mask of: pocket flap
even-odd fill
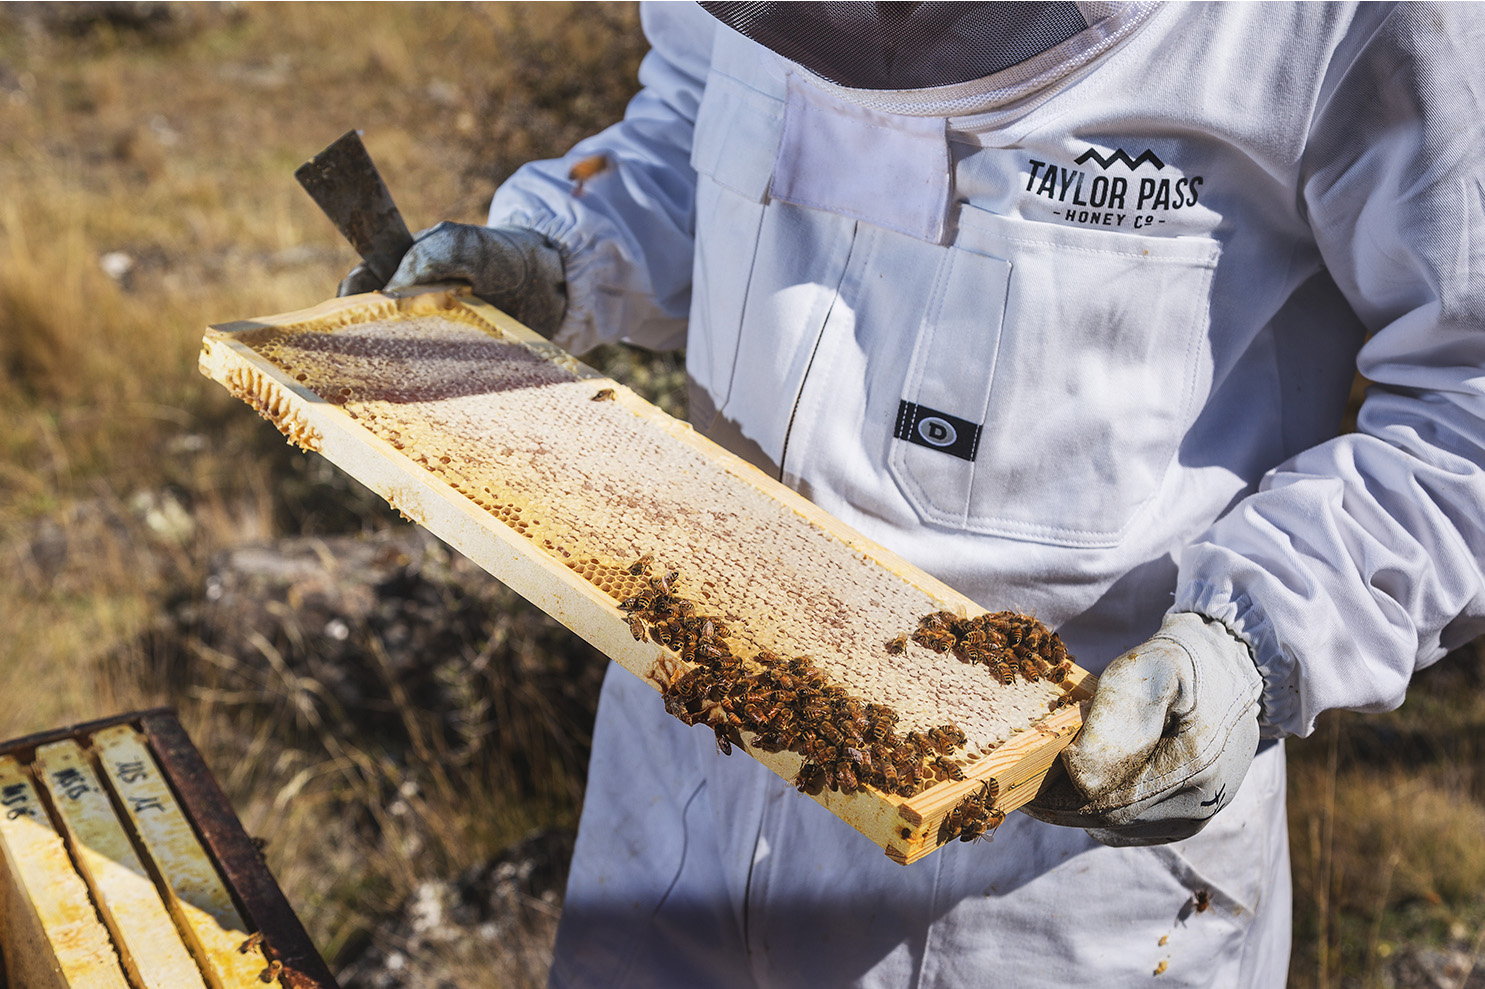
[[[709,74],[706,87],[697,112],[690,162],[696,170],[724,187],[757,203],[765,202],[782,129],[784,110],[782,102],[751,89],[737,80],[714,69]]]

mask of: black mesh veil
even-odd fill
[[[704,2],[700,5],[726,25],[831,82],[851,88],[885,90],[918,89],[952,85],[987,76],[1040,54],[1086,29],[1089,24],[1073,2]]]

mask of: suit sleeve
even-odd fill
[[[692,130],[709,63],[716,21],[693,3],[656,3],[642,6],[642,23],[651,48],[640,67],[641,91],[630,103],[621,122],[578,144],[563,159],[530,163],[518,170],[495,194],[489,216],[490,225],[517,225],[537,230],[557,245],[562,252],[568,288],[568,313],[553,340],[578,354],[602,343],[621,340],[657,350],[682,347],[690,299],[696,176],[690,164]],[[607,155],[613,168],[587,183],[579,196],[568,176],[573,163],[598,154]]]
[[[1324,262],[1369,332],[1357,366],[1370,384],[1355,432],[1305,451],[1267,474],[1260,485],[1182,554],[1176,607],[1220,618],[1250,641],[1266,683],[1262,717],[1267,735],[1308,734],[1319,712],[1332,708],[1384,710],[1399,706],[1413,672],[1485,632],[1485,181],[1485,59],[1485,23],[1475,12],[1448,4],[1402,4],[1375,30],[1338,51],[1316,109],[1302,166],[1300,194]]]

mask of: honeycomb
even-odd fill
[[[377,311],[327,324],[315,321],[246,335],[240,341],[529,542],[620,604],[650,588],[655,574],[676,574],[671,593],[724,625],[730,654],[805,657],[832,684],[862,702],[891,708],[899,736],[952,726],[964,735],[956,759],[974,761],[1062,706],[1071,687],[1044,677],[998,676],[995,669],[921,642],[920,623],[944,604],[759,487],[725,459],[710,457],[678,427],[658,424],[656,411],[567,358],[556,349],[511,340],[470,311]]]

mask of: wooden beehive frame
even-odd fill
[[[90,987],[129,989],[241,989],[268,984],[295,989],[334,989],[337,985],[192,743],[170,709],[155,709],[62,728],[0,743],[0,984],[38,989]]]
[[[625,597],[623,561],[610,558],[579,568],[563,541],[539,540],[521,520],[519,507],[497,511],[486,488],[441,473],[438,462],[449,463],[439,443],[454,444],[436,430],[424,430],[415,438],[371,421],[352,399],[354,373],[346,369],[343,389],[335,361],[373,344],[349,334],[404,320],[453,334],[429,352],[446,352],[460,333],[496,342],[528,363],[538,363],[549,372],[547,383],[579,384],[593,401],[593,416],[617,408],[633,415],[648,444],[682,453],[722,480],[723,497],[768,502],[782,527],[796,527],[848,554],[853,571],[904,589],[930,609],[973,617],[985,609],[841,523],[794,492],[568,355],[504,314],[457,290],[436,287],[393,297],[377,294],[333,300],[301,312],[212,326],[203,340],[200,369],[271,420],[292,442],[327,458],[384,498],[406,517],[424,526],[629,670],[659,686],[675,667],[675,654],[653,641],[637,641],[618,603]],[[966,797],[993,791],[997,810],[1008,813],[1029,799],[1081,723],[1083,703],[1092,693],[1092,675],[1076,667],[1055,692],[1060,700],[969,763],[964,781],[942,781],[909,798],[869,790],[850,794],[826,791],[814,799],[883,848],[893,860],[906,865],[940,845],[942,821]],[[792,751],[767,752],[748,744],[747,752],[784,778],[793,779],[804,760]],[[316,346],[295,356],[279,346],[289,339],[313,340]],[[604,495],[639,504],[651,493],[628,489]],[[399,428],[408,429],[409,402],[396,408]],[[493,432],[482,439],[495,452],[504,440]],[[457,396],[465,403],[481,399],[477,387]],[[730,547],[740,560],[750,547]]]

